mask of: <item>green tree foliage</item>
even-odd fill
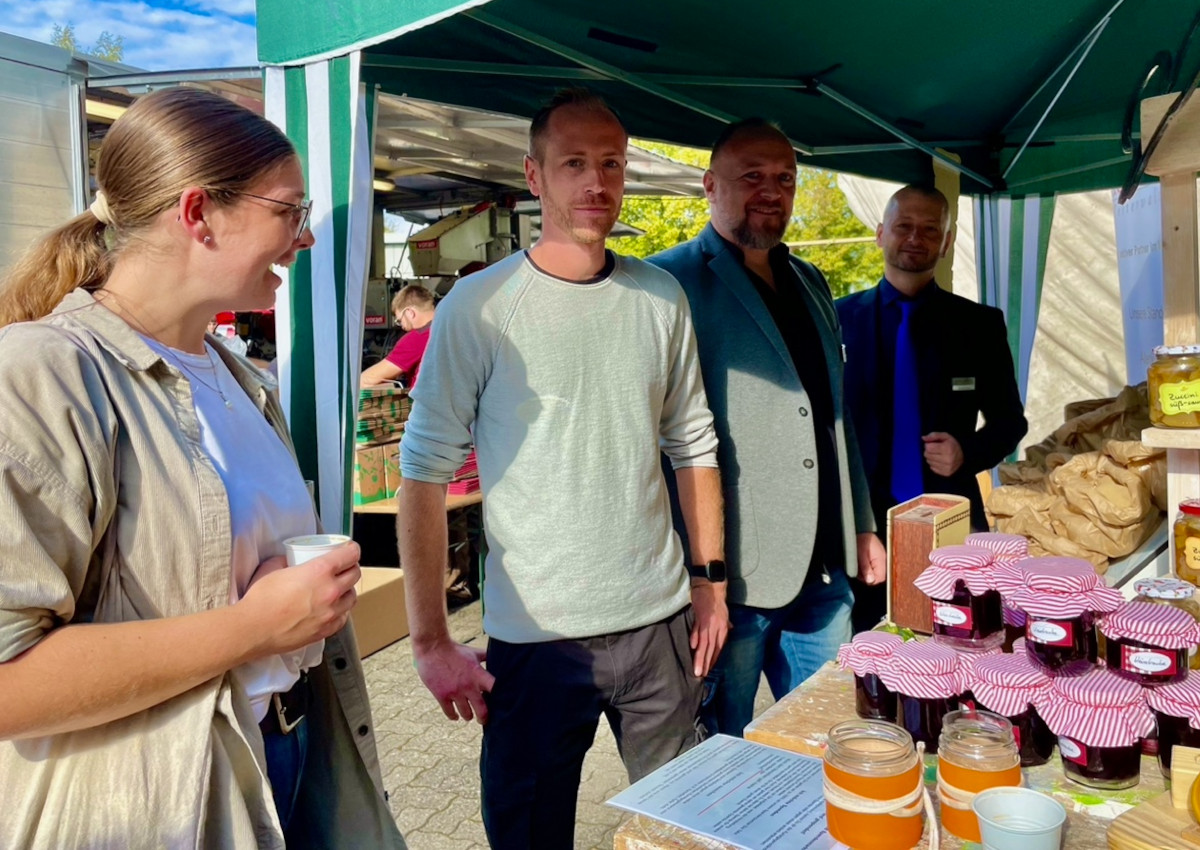
[[[873,241],[873,231],[859,222],[850,209],[833,172],[801,167],[799,171],[793,218],[784,236],[786,242],[809,242],[821,240],[870,239],[866,241],[793,248],[795,253],[824,271],[835,298],[874,285],[883,275],[882,256]],[[708,205],[704,198],[626,196],[622,210],[621,221],[645,232],[643,236],[610,240],[608,246],[623,253],[643,258],[695,237],[708,221]],[[676,161],[702,168],[707,168],[709,152],[698,149],[637,140],[636,146]]]
[[[122,60],[124,52],[124,37],[114,35],[107,31],[103,31],[98,37],[94,45],[87,47],[79,44],[73,24],[69,23],[62,25],[54,24],[52,33],[51,44],[69,51],[110,61],[118,62]]]

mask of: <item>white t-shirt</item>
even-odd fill
[[[206,354],[198,355],[170,348],[145,336],[148,345],[182,373],[191,386],[203,446],[225,485],[229,502],[232,530],[231,581],[231,604],[242,598],[251,584],[263,575],[257,568],[267,558],[284,554],[284,539],[317,532],[311,499],[292,455],[217,354],[206,344]],[[233,674],[246,691],[259,721],[266,715],[271,693],[288,691],[298,678],[300,671],[321,663],[323,640],[295,652],[260,659],[235,669]]]

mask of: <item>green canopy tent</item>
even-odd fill
[[[1025,325],[1036,304],[1050,210],[1042,200],[1060,192],[1121,185],[1131,166],[1121,135],[1139,97],[1191,79],[1200,51],[1188,47],[1200,0],[931,0],[917,5],[871,0],[848,3],[765,3],[751,7],[711,0],[611,1],[605,4],[536,0],[353,0],[317,5],[258,0],[259,55],[266,65],[269,112],[301,147],[317,208],[318,250],[292,275],[290,348],[284,359],[290,410],[306,468],[319,482],[322,514],[328,526],[346,525],[349,436],[353,423],[356,319],[365,274],[359,254],[370,218],[370,172],[372,100],[376,90],[528,117],[556,87],[585,84],[613,103],[635,136],[707,147],[725,122],[753,113],[777,120],[793,142],[801,163],[906,182],[931,178],[934,159],[960,172],[962,191],[982,195],[991,219],[980,228],[984,293],[1009,311],[1015,349],[1032,333]],[[1153,62],[1160,70],[1144,85]]]

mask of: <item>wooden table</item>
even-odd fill
[[[816,674],[761,715],[744,730],[746,739],[821,758],[829,727],[855,717],[853,675],[828,662]],[[1023,770],[1026,786],[1055,797],[1068,811],[1063,850],[1097,850],[1108,846],[1106,834],[1110,820],[1126,809],[1163,794],[1165,787],[1156,759],[1143,757],[1141,783],[1130,790],[1108,793],[1087,789],[1065,779],[1057,752],[1046,765]],[[734,850],[732,845],[708,839],[644,816],[634,816],[621,825],[614,837],[614,850]],[[957,850],[979,846],[941,832],[944,850]],[[936,756],[926,757],[926,782],[936,783]],[[927,850],[927,838],[917,848]]]
[[[354,505],[353,512],[357,514],[396,514],[398,509],[397,499],[393,497],[379,500],[362,505]],[[446,495],[446,512],[482,503],[483,495],[480,490],[473,493],[462,495]]]

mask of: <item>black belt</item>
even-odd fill
[[[308,712],[312,701],[311,687],[307,671],[302,671],[298,680],[289,691],[271,695],[267,713],[260,723],[260,728],[263,734],[288,734],[293,731]]]

